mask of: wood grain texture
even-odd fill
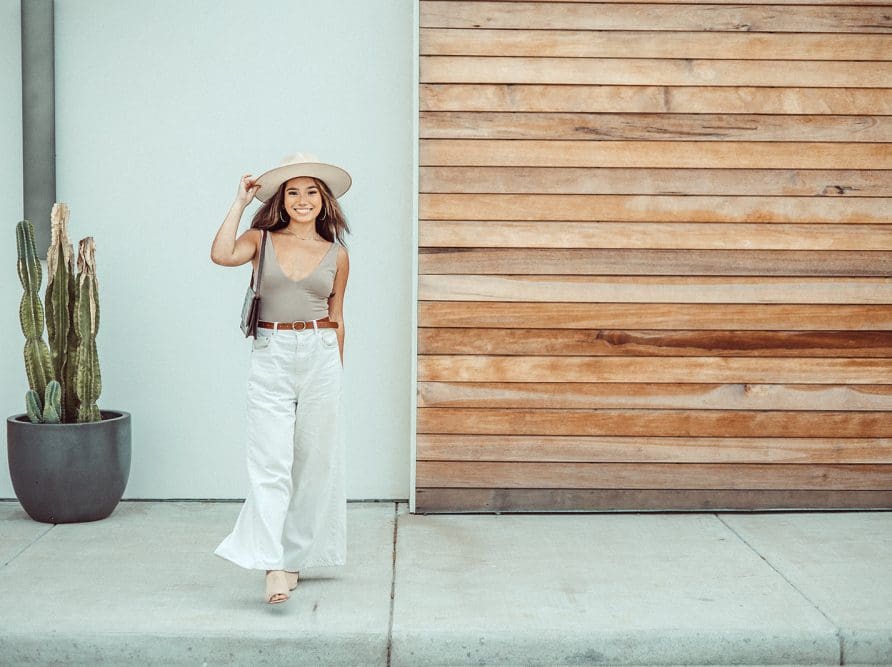
[[[557,436],[465,435],[420,434],[417,440],[419,460],[442,461],[506,461],[554,462],[703,463],[892,463],[892,438],[760,438]]]
[[[892,507],[892,17],[886,2],[819,0],[690,3],[557,0],[420,0],[419,175],[416,506],[419,511],[544,511]]]
[[[885,34],[740,33],[684,31],[634,31],[560,30],[534,29],[529,30],[422,28],[420,32],[420,55],[563,57],[569,58],[592,57],[627,58],[632,54],[640,58],[689,58],[758,60],[769,54],[772,59],[840,61],[863,60],[887,61],[892,48],[892,36]]]
[[[465,2],[425,0],[420,5],[420,27],[507,29],[608,30],[682,31],[799,33],[806,32],[831,33],[882,33],[892,31],[892,19],[884,7],[826,5],[808,6],[786,5],[782,11],[758,5],[664,5],[645,3],[611,3],[487,2],[472,0]]]
[[[892,170],[892,148],[887,144],[845,144],[817,142],[601,141],[488,140],[426,139],[420,141],[420,166],[505,166],[678,168],[720,169],[724,168],[747,169],[865,169]],[[467,214],[456,219],[467,219]]]
[[[421,138],[453,139],[598,140],[765,141],[892,142],[892,117],[856,115],[803,115],[795,116],[744,114],[616,113],[522,113],[462,112],[421,112],[419,132]]]
[[[882,384],[892,379],[892,358],[786,358],[764,357],[755,358],[731,357],[580,357],[485,355],[420,355],[418,359],[418,381],[487,382],[646,382],[768,383],[849,384]]]
[[[812,61],[756,60],[564,58],[445,56],[420,56],[420,83],[547,84],[586,85],[745,86],[837,88],[841,87],[892,88],[892,61]]]
[[[741,169],[560,168],[532,167],[422,167],[419,171],[419,192],[426,193],[547,194],[613,194],[777,196],[844,197],[892,197],[892,170],[797,170]]]
[[[892,331],[670,331],[583,329],[487,329],[472,327],[443,328],[419,327],[418,332],[418,354],[455,354],[593,356],[681,356],[864,357],[892,357]]]
[[[748,223],[682,223],[546,221],[484,221],[421,220],[419,224],[419,245],[423,248],[523,248],[613,249],[766,250],[851,250],[892,251],[892,225]]]
[[[706,511],[820,509],[892,509],[892,490],[867,491],[855,490],[778,490],[768,489],[750,490],[706,489],[561,489],[443,488],[420,488],[416,492],[416,513],[543,512],[556,512],[663,511],[667,510],[690,511]]]
[[[647,276],[663,275],[668,276],[826,276],[879,277],[892,275],[892,253],[872,251],[814,251],[612,249],[460,248],[420,248],[418,270],[420,275],[451,274],[495,275],[504,274],[590,276],[596,275]]]
[[[746,86],[719,86],[611,85],[487,84],[446,84],[424,83],[420,85],[420,111],[566,112],[701,113],[823,114],[854,114],[889,115],[892,111],[892,88],[832,88],[789,86],[774,88]]]
[[[836,410],[892,411],[892,385],[732,384],[680,383],[611,383],[589,382],[584,383],[540,382],[518,383],[476,382],[418,382],[418,408],[433,407],[560,409],[642,409],[791,410],[821,411]]]
[[[636,303],[689,303],[892,304],[892,278],[707,277],[695,276],[676,277],[626,276],[615,277],[575,275],[571,276],[527,275],[419,275],[418,294],[421,300],[460,301],[482,301]]]
[[[528,328],[545,329],[647,329],[662,330],[695,329],[707,331],[720,330],[781,330],[818,331],[822,330],[875,331],[892,330],[892,307],[885,306],[706,304],[612,304],[461,302],[423,302],[418,303],[418,325],[422,327]]]
[[[892,464],[762,464],[606,463],[462,462],[418,461],[416,477],[419,486],[432,487],[569,488],[603,488],[750,489],[816,489],[889,490],[892,486]]]
[[[431,194],[419,194],[419,216],[426,219],[530,220],[652,222],[751,222],[878,224],[892,224],[892,201],[888,198],[867,198],[753,197],[600,195],[504,194]]]

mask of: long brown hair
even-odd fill
[[[324,181],[312,177],[318,187],[321,194],[323,203],[322,210],[315,221],[316,232],[327,241],[332,242],[336,239],[342,245],[346,245],[343,238],[350,232],[346,218],[338,202]],[[271,231],[278,231],[289,226],[290,218],[284,207],[286,181],[282,183],[275,194],[267,200],[255,214],[251,223],[251,228],[264,229]]]

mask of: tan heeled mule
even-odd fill
[[[285,571],[286,578],[288,581],[289,586],[289,590],[295,590],[298,584],[299,580],[299,571],[292,572],[288,571]],[[292,586],[292,581],[294,582]],[[293,581],[292,579],[293,574]]]
[[[280,570],[266,571],[266,601],[271,604],[278,604],[286,601],[291,597],[288,593],[289,587],[284,571]]]

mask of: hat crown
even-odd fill
[[[305,152],[299,152],[283,157],[279,166],[286,166],[294,164],[313,163],[321,163],[321,162],[316,154]]]

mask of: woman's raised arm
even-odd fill
[[[243,212],[260,186],[256,184],[250,175],[244,175],[240,182],[236,198],[232,205],[214,239],[211,250],[211,259],[214,263],[225,266],[237,266],[242,265],[252,260],[257,252],[259,231],[251,229],[247,230],[236,240],[236,234]]]

